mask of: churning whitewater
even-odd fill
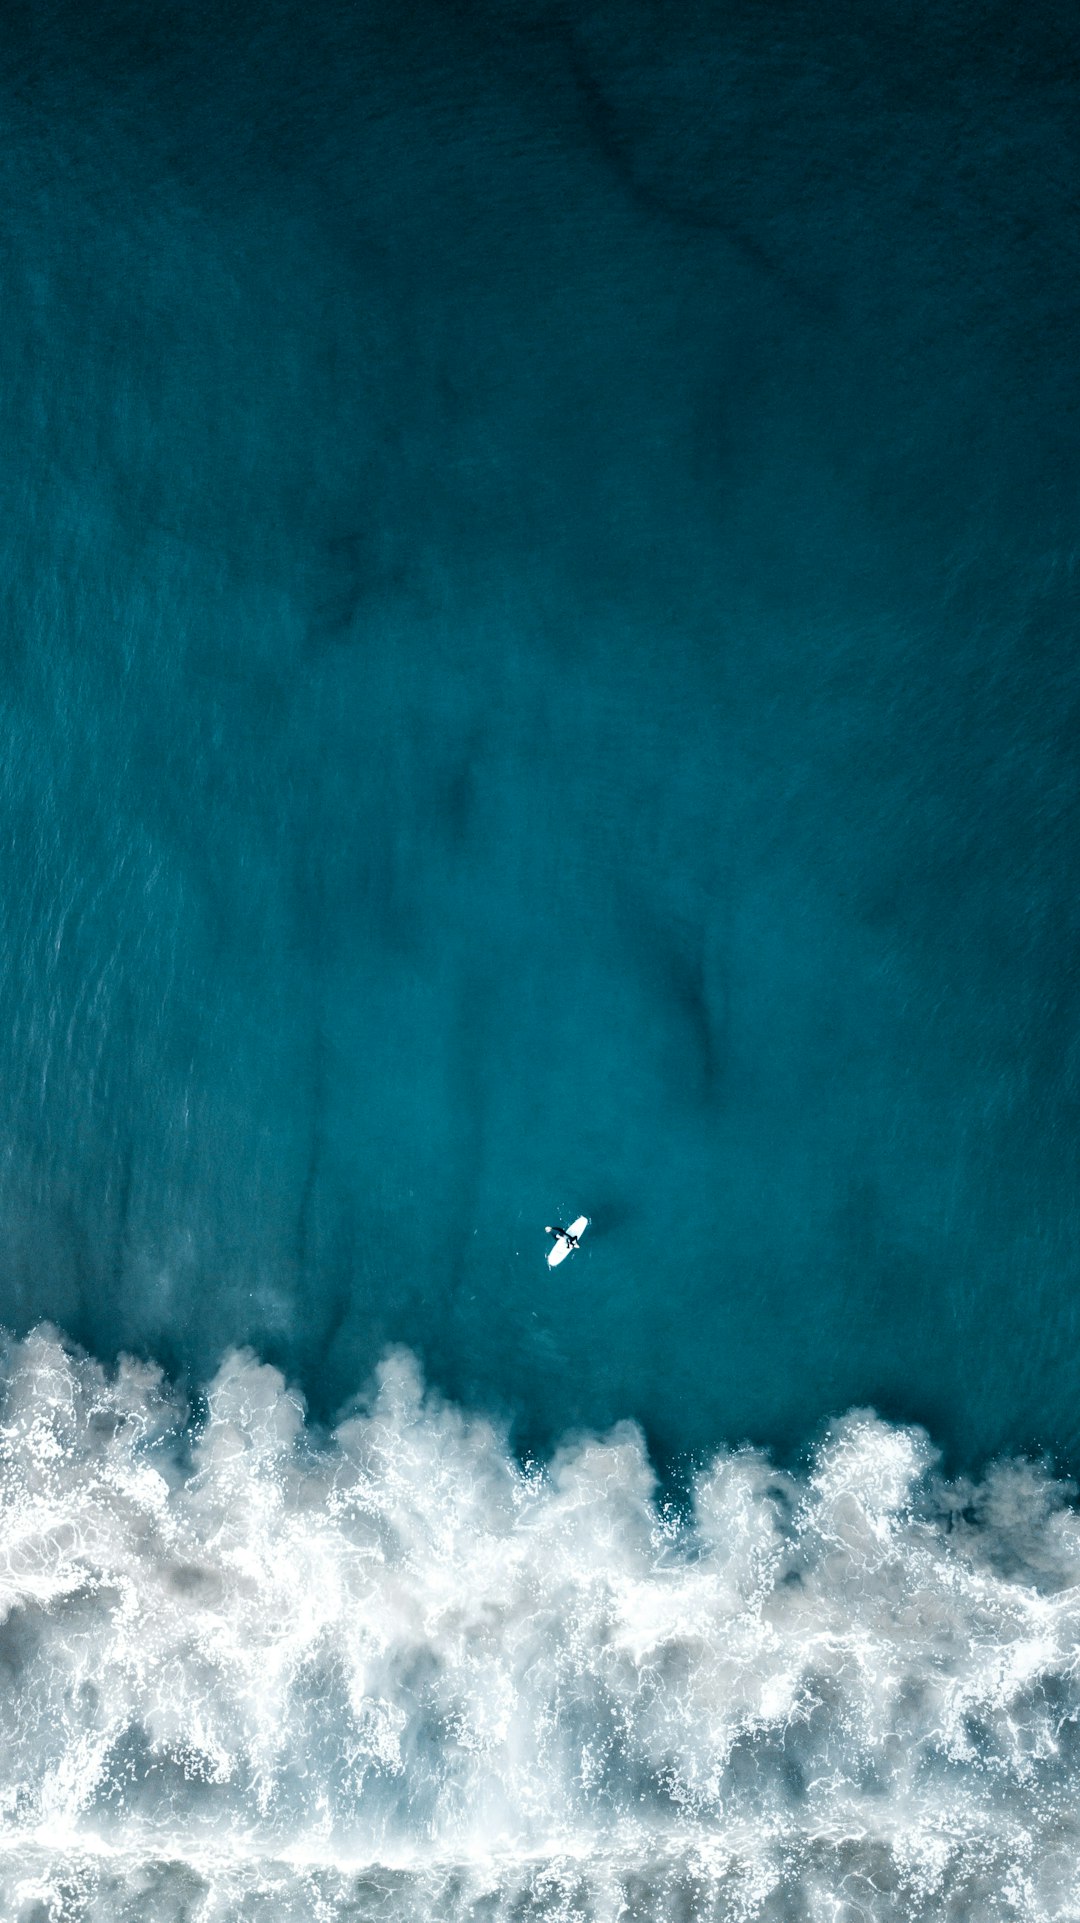
[[[194,1413],[152,1367],[126,1359],[110,1374],[43,1327],[8,1351],[2,1437],[2,1914],[20,1922],[322,1918],[904,1917],[1063,1918],[1079,1914],[1080,1524],[1067,1487],[1030,1464],[997,1465],[979,1485],[942,1480],[925,1435],[856,1411],[832,1428],[802,1478],[780,1473],[755,1451],[721,1452],[697,1474],[685,1510],[662,1503],[637,1429],[568,1442],[547,1466],[517,1463],[495,1427],[428,1394],[408,1353],[387,1356],[372,1393],[328,1436],[315,1433],[281,1376],[248,1353],[230,1353]]]

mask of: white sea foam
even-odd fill
[[[804,1478],[791,1478],[751,1451],[722,1453],[696,1478],[690,1514],[665,1512],[636,1429],[568,1444],[545,1470],[520,1467],[491,1426],[425,1394],[411,1357],[390,1355],[369,1404],[320,1441],[276,1372],[243,1353],[226,1358],[195,1425],[157,1372],[128,1360],[110,1375],[42,1329],[11,1349],[2,1430],[0,1617],[0,1914],[16,1923],[214,1923],[295,1919],[647,1919],[1072,1918],[1080,1916],[1080,1524],[1067,1489],[1030,1464],[996,1466],[978,1486],[944,1483],[925,1437],[858,1411],[834,1427]]]

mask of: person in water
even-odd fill
[[[573,1234],[568,1230],[559,1226],[549,1226],[545,1226],[545,1232],[555,1238],[556,1242],[561,1239],[566,1241],[569,1250],[573,1251],[580,1246],[580,1237]]]

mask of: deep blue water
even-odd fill
[[[513,1421],[522,1444],[637,1416],[660,1460],[745,1437],[788,1450],[853,1403],[926,1424],[957,1461],[1033,1446],[1077,1464],[1078,878],[1078,144],[1075,25],[1067,9],[644,5],[308,5],[10,9],[2,38],[2,926],[0,1316],[17,1333],[45,1317],[104,1359],[126,1346],[203,1380],[229,1343],[251,1342],[328,1417],[400,1340],[450,1396]],[[594,1223],[580,1256],[549,1278],[542,1224],[584,1208]]]

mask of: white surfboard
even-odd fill
[[[567,1232],[557,1237],[547,1255],[548,1266],[552,1268],[559,1265],[573,1251],[568,1236],[579,1238],[588,1225],[588,1218],[582,1215],[572,1222]]]

